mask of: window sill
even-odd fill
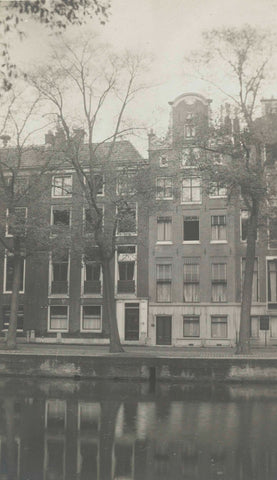
[[[72,194],[68,195],[64,195],[58,196],[52,195],[51,198],[54,199],[59,199],[72,198]]]
[[[157,240],[156,245],[173,245],[173,242],[171,241],[158,241]]]
[[[55,294],[51,293],[48,296],[48,298],[69,298],[69,294],[67,293],[59,293]]]
[[[127,232],[123,232],[121,233],[117,233],[116,236],[118,237],[122,237],[126,236],[131,237],[131,236],[133,237],[139,235],[136,233]]]
[[[192,241],[183,241],[182,243],[183,245],[192,244],[198,245],[202,243],[198,240],[194,240],[196,241],[190,240]]]
[[[3,294],[12,294],[12,291],[3,291]],[[26,292],[22,291],[17,292],[20,294],[24,294]]]
[[[181,202],[181,205],[201,205],[202,203],[202,201],[195,202],[191,201],[193,202]]]
[[[227,195],[220,195],[216,196],[209,196],[210,199],[220,199],[220,198],[224,199],[228,198]]]
[[[102,333],[102,329],[82,329],[81,328],[80,333]]]
[[[226,244],[229,242],[226,240],[212,240],[211,239],[210,244]]]
[[[69,331],[68,327],[67,329],[49,329],[48,328],[47,333],[68,333]]]
[[[161,197],[163,198],[159,197],[156,197],[156,200],[161,200],[162,201],[167,200],[165,201],[169,200],[173,200],[173,197]]]

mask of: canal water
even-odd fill
[[[277,386],[210,385],[204,386],[159,384],[154,387],[144,383],[99,382],[64,380],[32,380],[1,377],[0,382],[0,480],[189,480],[198,479],[259,480],[277,480]]]

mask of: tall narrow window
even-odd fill
[[[259,259],[255,258],[254,265],[253,277],[252,288],[252,301],[255,302],[259,301],[259,289],[258,266],[258,260]],[[245,272],[245,258],[242,258],[242,282],[241,284],[243,289],[244,278]]]
[[[196,315],[185,315],[183,318],[183,336],[186,337],[199,337],[200,335],[200,317]]]
[[[247,239],[248,229],[249,215],[249,211],[247,210],[242,210],[241,213],[241,241],[246,241]],[[256,241],[257,239],[257,234],[256,236]]]
[[[157,241],[160,242],[171,242],[172,238],[172,218],[170,217],[158,217],[157,220]]]
[[[5,264],[4,292],[11,292],[12,290],[13,279],[14,271],[14,258],[13,254],[7,254],[5,257],[5,261],[4,266]],[[24,293],[24,283],[25,263],[25,259],[21,256],[20,263],[21,261],[20,272],[20,293]]]
[[[72,195],[72,175],[66,175],[62,176],[54,176],[52,180],[52,196],[55,197],[67,197]]]
[[[227,338],[227,316],[211,316],[211,337],[214,338]]]
[[[57,256],[53,255],[52,259],[51,270],[51,294],[68,294],[68,287],[69,265],[69,256],[68,251],[62,255]]]
[[[15,207],[13,215],[9,209],[7,209],[6,234],[6,236],[11,236],[15,235],[21,237],[22,237],[26,235],[26,226],[27,212],[27,208],[25,207]]]
[[[227,264],[225,263],[213,263],[212,266],[212,301],[215,302],[226,302],[227,300]]]
[[[199,177],[190,177],[182,180],[182,194],[181,199],[182,203],[200,203],[201,201],[201,181]]]
[[[118,274],[117,293],[135,293],[135,274],[136,252],[136,246],[118,246],[117,249]]]
[[[184,217],[184,232],[183,239],[184,237],[184,242],[190,242],[199,241],[199,218],[195,216],[188,216]]]
[[[189,264],[184,264],[184,302],[187,303],[195,303],[199,302],[199,264],[193,263],[187,263]]]
[[[117,232],[118,235],[135,235],[137,232],[137,215],[136,204],[129,204],[127,205],[122,205],[118,207],[117,212],[118,223]]]
[[[84,295],[95,294],[101,294],[101,264],[93,259],[92,256],[84,255],[83,261],[84,275]]]
[[[192,114],[190,112],[186,117],[184,129],[184,134],[186,138],[194,138],[196,134],[196,130],[194,122],[194,118]]]
[[[226,216],[224,215],[214,215],[212,216],[211,217],[211,225],[212,241],[226,241],[227,237],[226,228]]]
[[[173,185],[172,178],[168,177],[158,177],[156,181],[156,195],[157,199],[172,199],[173,197]]]
[[[269,308],[277,308],[277,258],[266,261],[268,262],[267,263],[268,283],[268,299],[269,305],[270,303]]]
[[[157,276],[156,274],[157,282],[157,302],[171,302],[171,293],[172,271],[172,266],[169,264],[160,264],[158,265],[157,266]]]
[[[277,248],[277,218],[273,218],[269,219],[269,226],[268,230],[269,236],[269,248]]]

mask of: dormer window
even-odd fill
[[[185,122],[184,134],[186,138],[191,138],[195,137],[196,131],[194,123],[194,119],[192,114],[190,113],[188,114],[187,114]]]

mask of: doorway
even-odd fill
[[[157,316],[156,319],[156,344],[159,345],[171,345],[172,341],[171,335],[172,325],[172,317],[170,316],[163,315],[161,316]]]

